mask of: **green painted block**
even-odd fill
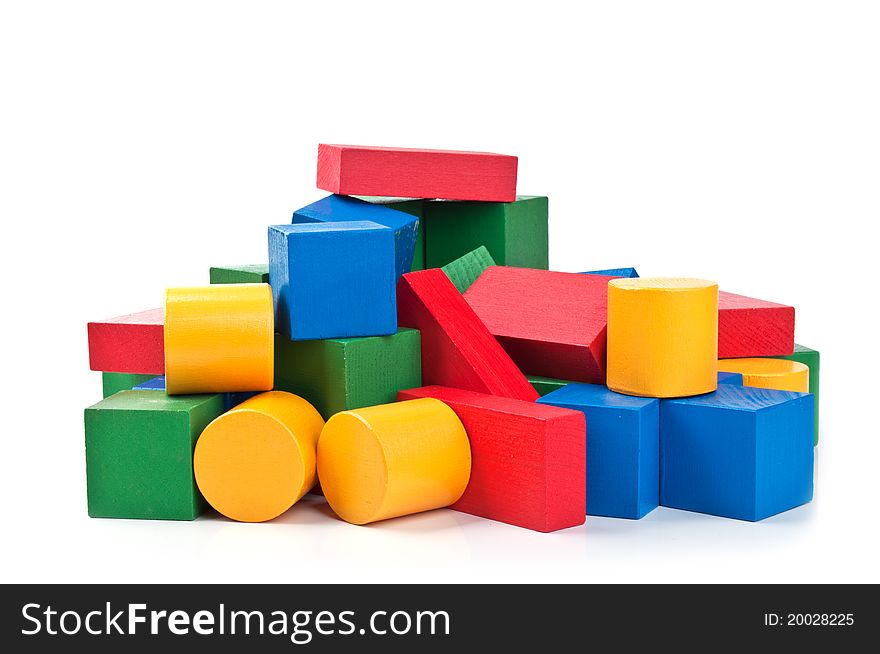
[[[91,517],[191,520],[198,516],[204,503],[197,489],[193,473],[193,452],[196,441],[207,424],[224,412],[223,394],[176,396],[149,390],[142,391],[126,390],[107,398],[85,410],[85,427],[88,512]]]
[[[445,265],[442,269],[460,292],[464,293],[488,267],[496,265],[485,245],[480,247]]]
[[[809,392],[814,395],[814,445],[818,444],[819,430],[819,398],[820,376],[820,352],[798,344],[795,344],[794,353],[788,356],[772,357],[796,361],[807,365],[809,369]]]
[[[119,392],[125,390],[129,390],[154,378],[157,375],[152,375],[123,373],[103,372],[102,375],[103,397],[106,398]]]
[[[538,393],[542,396],[559,389],[571,383],[570,381],[532,375],[527,375],[527,379]]]
[[[548,242],[548,198],[541,196],[518,196],[516,201],[507,203],[481,202],[438,201],[426,203],[424,209],[424,218],[426,257],[425,264],[427,268],[441,267],[483,245],[498,265],[545,269],[549,267]]]
[[[308,399],[326,420],[339,411],[394,402],[398,391],[421,386],[421,358],[420,333],[413,329],[400,329],[395,335],[358,338],[292,341],[281,335],[276,335],[275,348],[275,389],[294,393]]]
[[[216,284],[259,283],[269,283],[269,277],[268,264],[247,264],[246,265],[215,267],[210,267],[210,284]]]
[[[383,204],[393,209],[415,216],[419,218],[419,227],[413,257],[411,271],[421,270],[425,269],[425,250],[424,227],[424,207],[428,200],[416,199],[410,199],[376,196],[353,196],[359,199],[376,204]]]

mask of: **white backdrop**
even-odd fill
[[[880,10],[872,2],[509,2],[323,2],[311,10],[290,2],[154,2],[4,2],[0,13],[0,206],[4,273],[2,466],[3,528],[0,580],[5,581],[880,581],[876,556],[878,460],[875,263],[880,202]],[[715,279],[726,289],[797,306],[797,341],[822,351],[822,430],[816,500],[807,506],[755,525],[660,508],[639,522],[589,518],[587,526],[546,536],[444,510],[361,528],[339,522],[320,501],[306,501],[272,524],[242,525],[210,517],[191,523],[91,520],[86,517],[82,409],[100,399],[100,373],[89,372],[85,322],[160,305],[165,286],[206,283],[209,265],[265,261],[267,224],[288,222],[292,210],[323,196],[314,186],[317,142],[488,150],[520,156],[519,192],[550,196],[552,268],[571,271],[634,265],[644,275],[686,275]]]

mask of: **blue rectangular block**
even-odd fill
[[[581,411],[585,414],[587,442],[586,461],[586,514],[591,515],[639,519],[659,505],[659,422],[660,404],[657,399],[634,397],[616,393],[601,385],[570,383],[538,399],[540,403]]]
[[[223,393],[223,401],[224,411],[228,411],[253,396],[259,394],[259,392],[247,391],[245,392],[229,392]],[[165,375],[155,377],[133,388],[132,390],[152,390],[164,392],[166,390]]]
[[[349,221],[269,226],[269,273],[275,308],[275,329],[292,340],[306,340],[373,336],[394,334],[397,330],[394,230],[370,221]]]
[[[639,276],[635,268],[631,267],[626,268],[622,268],[588,271],[580,274],[588,274],[620,277],[629,278],[638,278]]]
[[[743,385],[743,377],[741,373],[719,371],[717,374],[717,380],[718,384],[726,384]]]
[[[756,521],[809,502],[813,492],[813,395],[726,384],[721,384],[715,393],[661,401],[661,479],[660,502],[663,506],[752,521]]]
[[[415,248],[419,232],[419,220],[417,216],[393,209],[383,204],[372,203],[351,197],[339,195],[330,195],[294,212],[292,220],[294,224],[326,222],[370,221],[387,227],[394,231],[395,254],[395,274],[397,278],[411,270]]]

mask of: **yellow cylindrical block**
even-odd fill
[[[607,360],[607,385],[611,390],[630,395],[661,398],[690,396],[714,391],[717,385],[718,288],[716,283],[698,279],[676,278],[628,278],[609,281],[608,291]]]
[[[747,386],[798,392],[809,392],[809,367],[802,363],[783,359],[765,358],[743,358],[739,359],[723,359],[718,361],[718,371],[740,373],[743,377],[743,384]]]
[[[271,391],[253,397],[218,417],[205,428],[197,442],[193,458],[195,478],[200,491],[210,505],[223,515],[237,521],[260,522],[273,519],[286,511],[315,485],[316,479],[316,446],[324,421],[316,409],[300,396],[281,391]]]
[[[458,500],[468,484],[471,466],[470,446],[464,427],[455,413],[441,401],[430,397],[336,413],[327,421],[318,443],[318,475],[323,492],[330,506],[341,519],[354,524],[361,524],[448,506]]]
[[[166,290],[164,335],[166,390],[167,394],[190,394],[235,391],[262,391],[272,389],[274,381],[274,313],[271,291],[268,284],[224,284],[201,287],[171,288]]]

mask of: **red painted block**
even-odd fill
[[[492,153],[320,144],[318,150],[317,187],[337,194],[352,195],[513,202],[516,198],[517,157]]]
[[[486,269],[464,295],[467,302],[525,374],[592,383],[605,383],[607,310],[607,284],[616,277],[497,266]]]
[[[150,310],[101,321],[88,323],[88,334],[90,369],[96,371],[141,374],[164,375],[164,312],[162,308]]]
[[[791,355],[794,350],[795,309],[793,307],[721,291],[719,293],[718,358],[729,358]]]
[[[585,420],[583,412],[438,386],[430,386],[398,392],[398,401],[428,397],[439,399],[453,409],[463,423],[471,445],[472,465],[470,481],[463,495],[451,508],[467,513],[542,532],[548,532],[584,524],[586,508],[586,453]]]
[[[397,284],[398,325],[421,330],[422,379],[425,384],[435,384],[534,402],[539,396],[522,373],[469,306],[441,268],[405,273]]]

